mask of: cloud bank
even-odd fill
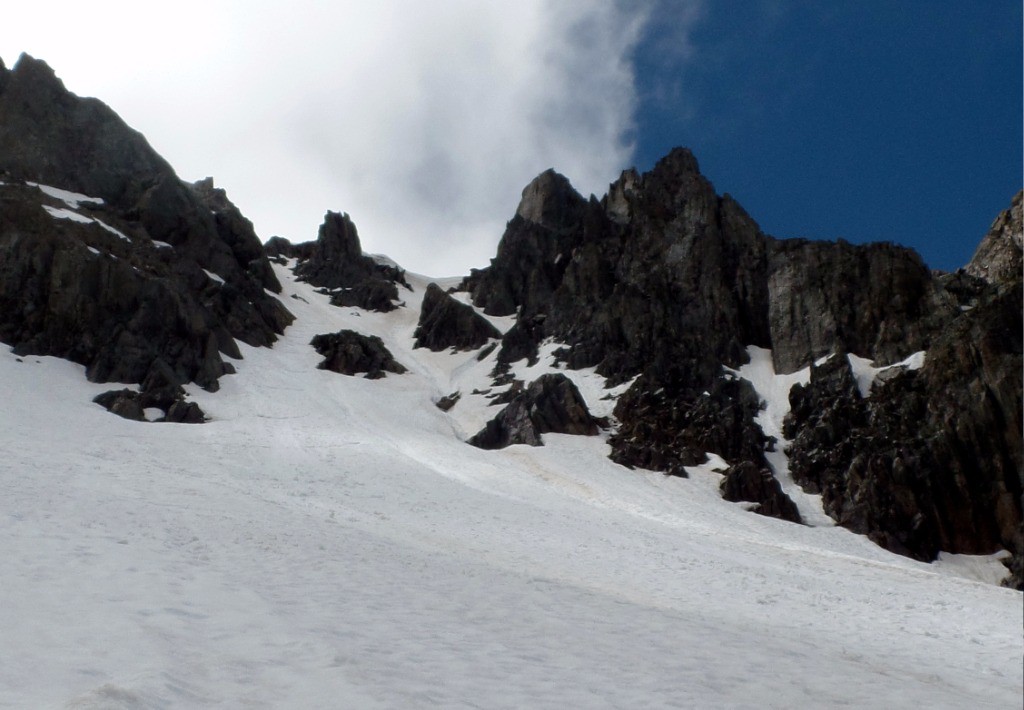
[[[187,180],[212,175],[253,222],[262,239],[278,234],[295,241],[311,240],[326,209],[350,212],[360,231],[366,250],[387,253],[411,270],[439,275],[464,273],[487,264],[527,182],[550,166],[567,175],[580,192],[601,194],[632,159],[636,91],[631,55],[644,30],[647,5],[641,3],[522,1],[513,3],[467,0],[347,2],[186,2],[157,12],[147,3],[37,3],[8,12],[0,33],[0,54],[9,65],[24,50],[49,62],[73,92],[100,97],[143,133]]]

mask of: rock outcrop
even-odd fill
[[[328,212],[319,230],[317,241],[310,248],[299,244],[294,250],[298,254],[308,251],[310,255],[296,266],[295,272],[298,279],[323,288],[331,293],[331,304],[385,312],[397,309],[398,293],[397,284],[408,288],[402,270],[392,265],[378,262],[371,257],[363,254],[356,227],[347,214]]]
[[[729,381],[726,370],[747,362],[746,346],[770,348],[777,373],[791,373],[833,353],[831,361],[815,369],[810,386],[793,393],[793,414],[787,428],[797,479],[808,489],[823,493],[827,511],[839,522],[900,553],[931,560],[937,552],[992,552],[1002,547],[1021,553],[1021,395],[1020,198],[997,220],[969,268],[955,274],[931,273],[914,252],[891,244],[857,245],[769,238],[729,195],[718,197],[688,150],[676,149],[647,173],[624,172],[602,200],[585,200],[561,177],[549,170],[529,185],[489,267],[472,273],[461,285],[487,314],[518,316],[502,339],[496,376],[520,359],[537,360],[540,343],[548,339],[564,344],[555,354],[569,368],[596,367],[613,385],[635,379],[614,409],[619,428],[610,439],[614,461],[682,475],[712,451],[734,467],[728,495],[756,488],[767,468],[763,451],[780,443],[766,439],[754,419],[761,405],[747,385]],[[893,364],[918,351],[926,352],[925,367],[880,381],[868,399],[861,399],[844,353],[853,353],[881,365]],[[768,482],[758,495],[772,495]]]
[[[207,417],[197,403],[185,401],[185,392],[179,387],[138,392],[129,389],[113,390],[98,395],[93,401],[115,414],[124,418],[139,421],[147,421],[146,409],[160,410],[164,415],[151,421],[185,423],[204,423]]]
[[[856,246],[840,241],[835,243],[798,240],[773,241],[770,251],[768,277],[770,339],[776,371],[786,373],[807,367],[816,359],[838,351],[853,352],[882,364],[899,361],[910,353],[926,349],[935,331],[935,322],[939,317],[932,275],[916,253],[908,249],[885,243]],[[944,316],[951,319],[953,312],[947,308]]]
[[[0,267],[0,339],[18,353],[54,355],[83,364],[90,380],[141,384],[156,378],[178,385],[193,381],[209,390],[217,389],[219,377],[234,370],[222,357],[240,358],[236,339],[253,346],[269,346],[293,318],[271,293],[281,290],[250,224],[209,180],[193,185],[181,181],[144,139],[101,102],[71,95],[47,65],[24,54],[11,71],[0,66]]]
[[[542,445],[542,433],[553,433],[584,435],[597,435],[601,423],[590,414],[577,388],[564,374],[556,373],[543,375],[513,397],[510,403],[478,433],[469,440],[470,444],[485,449],[499,449],[515,444]]]
[[[698,395],[670,385],[653,388],[639,381],[620,397],[613,412],[620,425],[609,441],[612,447],[611,459],[626,466],[662,471],[671,475],[686,477],[685,467],[705,463],[707,451],[717,453],[728,461],[747,461],[759,468],[768,466],[763,453],[770,444],[754,420],[762,404],[748,382],[732,378],[717,379],[709,390]]]
[[[990,283],[1011,285],[1020,280],[1024,263],[1022,256],[1024,249],[1024,221],[1022,221],[1022,202],[1024,202],[1024,191],[1019,191],[1013,199],[1010,208],[1000,213],[979,245],[969,264],[965,267],[965,271]]]
[[[792,439],[789,464],[794,479],[811,492],[821,492],[826,511],[842,525],[867,535],[889,549],[924,560],[932,560],[940,550],[982,555],[1005,547],[1020,556],[1022,471],[1020,390],[1022,386],[1020,287],[962,314],[937,337],[920,370],[906,371],[875,385],[867,399],[861,399],[846,357],[835,357],[812,371],[809,385],[793,387],[790,398],[792,407],[785,434]]]
[[[727,470],[720,485],[722,496],[725,500],[736,502],[750,502],[758,504],[751,511],[770,517],[774,517],[791,522],[798,523],[803,522],[796,505],[783,491],[780,484],[768,468],[760,467],[750,461],[744,461]]]
[[[396,360],[378,336],[369,336],[350,330],[342,330],[336,333],[315,335],[311,343],[315,350],[325,358],[317,367],[352,376],[364,372],[367,379],[378,379],[384,377],[386,372],[402,374],[408,370]]]
[[[451,348],[458,350],[473,350],[481,347],[492,339],[500,339],[502,335],[495,326],[469,306],[459,302],[445,292],[435,283],[430,283],[427,288],[423,300],[420,317],[415,334],[415,348],[424,347],[434,351],[439,351]]]

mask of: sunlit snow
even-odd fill
[[[79,209],[80,203],[99,204],[103,204],[104,200],[101,198],[93,197],[51,186],[29,181],[26,184],[37,188],[45,194],[49,196],[64,202],[70,209]]]
[[[861,397],[865,398],[869,397],[874,383],[881,373],[897,369],[917,370],[924,366],[925,356],[924,350],[914,353],[902,361],[886,366],[878,367],[874,366],[874,361],[851,354],[847,355],[850,366],[856,380]]]
[[[783,435],[783,421],[790,410],[789,393],[795,384],[807,384],[810,380],[810,367],[788,374],[776,374],[771,351],[757,346],[748,346],[747,351],[750,361],[736,370],[725,368],[728,372],[749,382],[763,403],[763,408],[754,419],[765,435],[777,440],[773,450],[765,452],[765,456],[773,473],[785,492],[797,506],[804,524],[815,526],[832,526],[836,523],[824,512],[821,495],[806,493],[794,481],[790,473],[788,456],[785,451],[788,441]]]
[[[92,218],[81,215],[67,208],[57,208],[47,205],[42,206],[54,219],[63,219],[80,223],[88,224],[93,222]]]
[[[210,280],[220,285],[224,285],[225,281],[224,279],[215,273],[205,269],[203,269],[204,272]]]
[[[687,480],[612,464],[604,438],[545,435],[545,447],[481,451],[461,441],[498,409],[470,388],[487,388],[490,362],[477,362],[475,353],[437,353],[411,347],[426,279],[410,277],[409,307],[387,314],[332,307],[324,296],[278,267],[285,304],[298,318],[272,350],[240,346],[244,356],[216,394],[187,387],[212,420],[202,426],[136,422],[115,417],[90,399],[115,385],[90,383],[80,366],[61,360],[0,352],[0,491],[0,532],[5,556],[0,596],[0,706],[103,708],[653,708],[1016,707],[1021,699],[1021,594],[958,575],[991,577],[999,564],[988,558],[962,564],[927,565],[889,553],[842,528],[795,525],[749,513],[718,496],[720,459],[692,469]],[[318,370],[311,337],[344,328],[378,335],[409,372],[374,381]],[[782,388],[758,354],[753,369],[740,370],[766,399]],[[454,389],[465,394],[448,414],[431,403]],[[782,410],[770,407],[761,426],[773,426]]]

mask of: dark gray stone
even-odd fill
[[[470,444],[485,449],[499,449],[515,444],[542,445],[541,435],[545,433],[556,433],[580,435],[597,435],[601,422],[589,414],[586,405],[574,384],[561,373],[543,375],[524,390],[519,390],[506,407],[478,433],[469,440]]]
[[[193,186],[182,182],[141,136],[101,102],[71,95],[47,65],[24,54],[13,70],[0,69],[0,174],[5,184],[0,187],[0,339],[19,353],[54,355],[85,364],[88,377],[95,381],[144,382],[154,370],[162,370],[175,385],[193,381],[213,391],[220,376],[233,370],[220,356],[240,357],[236,339],[254,346],[269,346],[293,318],[268,291],[281,290],[251,226],[209,179]],[[66,204],[27,184],[28,180],[103,199],[103,203],[82,203],[75,209],[82,221],[55,218],[43,208],[68,209]],[[122,239],[105,227],[120,231],[128,239]]]
[[[419,321],[415,334],[415,347],[425,347],[434,351],[438,351],[453,348],[457,350],[469,350],[479,348],[492,339],[499,339],[503,335],[487,319],[481,316],[468,305],[458,302],[434,283],[430,283],[425,292]]]
[[[779,483],[767,468],[760,467],[749,460],[728,468],[720,485],[722,496],[725,500],[736,502],[744,501],[758,504],[752,511],[759,514],[801,524],[802,519],[795,504],[783,491]]]
[[[317,367],[348,375],[364,374],[367,379],[377,379],[385,376],[385,372],[401,374],[406,372],[406,368],[396,361],[379,337],[364,335],[351,330],[343,330],[336,333],[315,335],[311,343],[315,350],[326,359]]]
[[[399,297],[397,284],[409,288],[404,278],[404,271],[391,265],[378,263],[372,258],[363,254],[356,227],[347,214],[328,212],[319,230],[318,238],[311,248],[309,257],[299,263],[295,270],[296,276],[301,280],[328,290],[331,294],[331,303],[338,306],[353,307],[384,312],[394,310]],[[298,245],[297,250],[307,251],[306,245]]]

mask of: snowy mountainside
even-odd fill
[[[0,353],[0,381],[6,395],[0,515],[7,562],[0,597],[5,662],[0,667],[0,706],[99,708],[236,707],[896,707],[922,703],[935,707],[1008,707],[1019,701],[1022,612],[1019,593],[992,585],[999,563],[954,558],[929,565],[891,554],[841,527],[804,527],[757,515],[721,499],[713,461],[685,479],[613,465],[605,438],[545,435],[545,446],[482,451],[461,441],[486,415],[486,397],[464,396],[448,414],[428,403],[484,378],[474,352],[436,353],[410,346],[427,280],[409,275],[407,306],[384,314],[329,305],[328,298],[278,265],[281,297],[296,319],[273,348],[241,347],[243,357],[217,393],[186,387],[210,418],[203,426],[122,420],[88,401],[106,386],[86,382],[81,367],[58,359]],[[343,327],[379,336],[409,373],[371,380],[319,370],[310,338]],[[580,387],[588,402],[600,388]],[[963,577],[989,574],[987,583]]]
[[[932,273],[913,251],[888,243],[866,245],[772,238],[728,195],[719,196],[687,149],[675,149],[646,174],[627,169],[603,198],[585,199],[553,169],[530,182],[489,267],[434,284],[384,257],[366,255],[349,214],[328,211],[315,242],[261,241],[213,178],[187,183],[106,105],[70,93],[46,64],[24,54],[10,71],[0,62],[0,526],[6,565],[0,588],[0,707],[64,708],[329,707],[1008,707],[1020,702],[1021,604],[1024,570],[1020,193],[995,223],[966,270]]]

